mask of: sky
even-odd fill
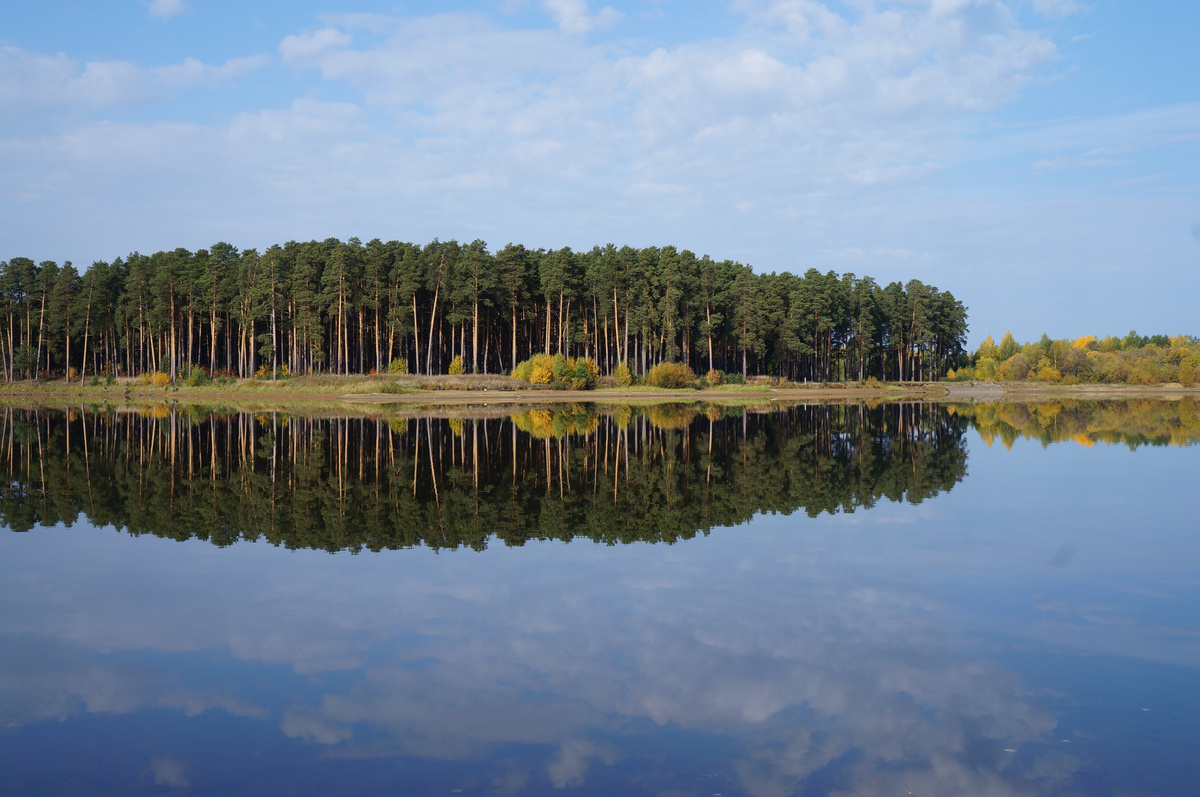
[[[970,346],[1010,329],[1019,340],[1127,333],[1200,334],[1200,47],[1200,4],[1190,0],[661,0],[481,0],[470,2],[111,0],[86,3],[48,0],[7,7],[0,23],[0,260],[20,256],[86,265],[126,254],[230,242],[243,249],[328,237],[414,241],[483,239],[495,250],[512,241],[536,248],[667,245],[749,264],[760,272],[827,270],[871,276],[881,283],[915,278],[951,292],[970,309]]]

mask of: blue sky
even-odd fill
[[[751,264],[760,271],[831,269],[890,280],[917,278],[951,291],[970,307],[972,344],[1010,328],[1020,339],[1128,332],[1200,334],[1200,47],[1200,3],[1109,0],[794,0],[496,0],[398,3],[123,1],[84,3],[48,1],[6,9],[0,32],[0,254],[89,263],[127,253],[227,241],[244,248],[329,236],[412,240],[484,238],[495,249],[512,240],[536,247],[669,244]]]

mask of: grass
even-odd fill
[[[614,389],[624,393],[678,393],[682,392],[689,393],[695,392],[695,387],[677,388],[667,388],[654,386],[643,384],[636,384]]]
[[[769,392],[773,389],[770,385],[750,384],[723,384],[709,389],[722,392],[737,393],[760,393]]]

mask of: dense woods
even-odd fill
[[[508,417],[381,420],[365,418],[311,418],[273,414],[218,413],[159,405],[142,413],[105,410],[57,412],[8,410],[0,418],[0,468],[6,475],[0,493],[0,524],[17,531],[85,518],[131,532],[181,539],[201,538],[220,545],[253,539],[293,548],[376,550],[424,545],[433,548],[486,547],[492,539],[514,546],[533,540],[582,538],[605,544],[678,541],[767,512],[821,514],[869,507],[881,500],[919,502],[955,486],[966,474],[965,420],[934,404],[800,406],[761,414],[735,407],[676,405],[616,409],[604,415],[587,406],[540,407]]]
[[[395,371],[439,375],[458,357],[467,372],[505,373],[535,353],[592,358],[607,377],[624,361],[639,376],[662,362],[682,362],[694,370],[769,375],[795,380],[931,380],[961,365],[967,327],[966,309],[953,295],[915,280],[879,286],[872,278],[821,272],[756,274],[746,265],[667,247],[533,250],[511,243],[493,254],[483,241],[411,243],[330,239],[241,251],[225,242],[195,252],[184,249],[98,261],[81,274],[75,266],[19,257],[0,263],[0,366],[6,380],[166,373],[172,378],[200,368],[209,376],[267,377],[316,372],[341,374]]]

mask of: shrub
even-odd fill
[[[528,381],[532,384],[548,384],[554,381],[554,376],[550,364],[543,361],[533,365]]]
[[[866,383],[870,388],[876,389],[880,388],[882,384],[879,379],[872,375],[867,378]]]
[[[454,357],[449,366],[448,371],[448,375],[461,375],[464,371],[464,366],[462,357],[460,355]]]
[[[572,381],[572,386],[574,390],[593,389],[598,375],[598,367],[594,361],[585,357],[576,360]]]
[[[647,377],[647,383],[652,386],[673,389],[693,387],[696,381],[696,376],[689,367],[681,363],[663,362],[653,367]]]
[[[144,372],[139,375],[139,383],[142,385],[149,385],[151,382],[151,376],[148,372]]]
[[[724,383],[732,385],[741,385],[745,383],[745,378],[740,372],[732,372],[730,373],[723,373],[723,379]]]
[[[406,358],[397,357],[390,362],[387,368],[387,373],[395,375],[402,375],[408,373],[408,366]]]
[[[627,363],[623,361],[618,366],[614,374],[617,384],[621,387],[629,387],[632,383],[632,373]]]
[[[386,394],[399,394],[403,392],[403,390],[398,382],[386,382],[380,387],[379,392]]]
[[[1037,371],[1032,377],[1037,381],[1050,382],[1061,382],[1063,378],[1061,372],[1051,364],[1046,361]]]
[[[100,379],[99,375],[94,375],[88,379],[88,386],[95,387],[100,385]]]
[[[560,352],[553,357],[551,368],[554,381],[559,382],[567,379],[573,377],[573,366],[568,366],[567,361]]]
[[[164,387],[169,385],[171,381],[170,375],[165,373],[155,373],[151,378],[151,383],[156,387]]]
[[[535,368],[540,364],[544,364],[548,373],[550,371],[552,359],[549,355],[543,354],[535,354],[528,360],[518,363],[511,373],[512,378],[527,381],[532,381],[531,377]]]
[[[710,369],[705,376],[707,383],[711,386],[715,387],[720,385],[723,377],[722,372],[716,369]]]
[[[190,387],[196,387],[209,384],[211,381],[208,374],[201,366],[190,364],[185,366],[181,376],[186,385]]]
[[[111,371],[107,371],[105,375],[105,385],[110,387],[114,384],[116,380],[114,375]]]
[[[1180,367],[1178,377],[1178,382],[1185,387],[1192,387],[1195,383],[1195,372],[1194,368],[1190,362],[1184,361]]]
[[[974,377],[974,370],[969,366],[964,366],[956,370],[952,368],[946,374],[942,381],[966,382],[971,381]]]

